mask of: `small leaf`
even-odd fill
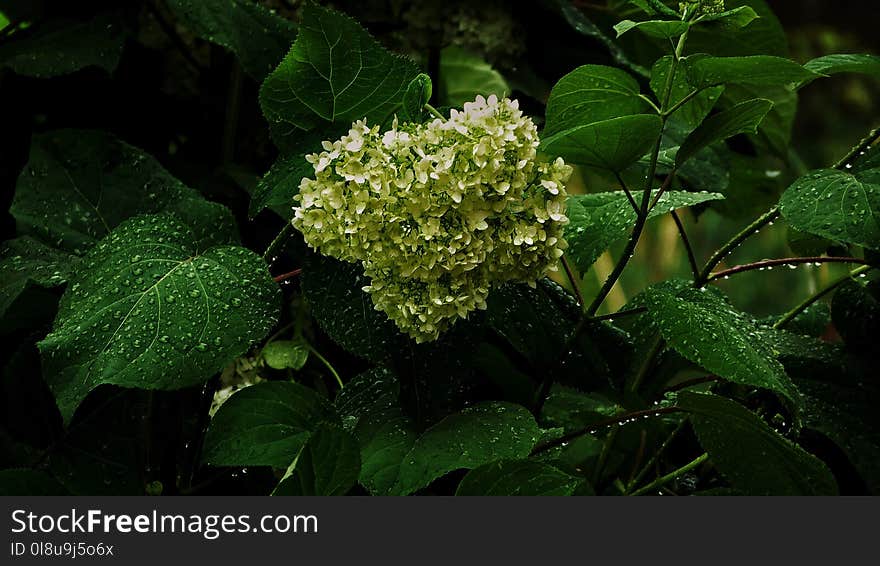
[[[261,258],[249,250],[229,244],[229,234],[219,230],[213,241],[170,215],[139,216],[123,223],[96,245],[82,261],[63,296],[52,333],[40,343],[45,378],[53,392],[66,422],[87,393],[102,383],[149,389],[177,389],[203,382],[247,350],[251,344],[265,335],[277,323],[279,291]],[[209,232],[229,214],[210,207],[197,224]]]
[[[530,460],[501,460],[483,465],[470,471],[461,481],[456,492],[456,496],[566,496],[573,495],[575,491],[585,480],[568,474],[546,463]]]
[[[308,346],[301,341],[293,340],[279,340],[268,343],[264,346],[261,352],[262,358],[269,367],[280,370],[287,369],[300,370],[304,366],[308,359],[309,353]]]
[[[711,461],[736,489],[750,495],[837,495],[837,486],[834,477],[822,461],[778,434],[753,413],[737,403],[719,396],[683,392],[679,395],[677,405],[691,413],[691,421],[700,443],[709,454]]]
[[[649,36],[661,39],[673,39],[678,37],[688,30],[691,24],[688,22],[677,20],[655,20],[636,22],[629,20],[624,20],[614,26],[618,38],[635,28]]]
[[[401,112],[402,116],[405,121],[420,122],[425,112],[424,107],[429,102],[432,95],[432,83],[430,77],[426,74],[420,73],[409,84],[404,94]]]
[[[696,128],[705,118],[715,105],[724,90],[723,86],[705,88],[695,95],[672,115],[676,118],[682,120],[692,128]],[[652,90],[658,98],[663,97],[671,66],[673,56],[664,56],[657,60],[652,68],[650,84]],[[670,109],[691,94],[697,89],[688,81],[687,73],[680,70],[674,76],[669,104]],[[695,55],[681,59],[679,69],[683,69],[704,55]]]
[[[45,472],[31,469],[6,469],[0,471],[0,496],[50,496],[69,495],[68,491],[54,478]]]
[[[387,368],[375,368],[359,375],[346,384],[336,400],[335,405],[346,429],[356,436],[360,446],[361,464],[359,482],[374,495],[387,495],[396,482],[401,464],[418,437],[414,423],[401,409],[399,401],[400,392],[397,377]]]
[[[647,105],[639,96],[639,85],[631,75],[616,68],[598,65],[584,65],[570,72],[560,79],[553,88],[548,99],[545,117],[546,121],[542,135],[547,136],[578,126],[605,120],[639,113],[646,109]]]
[[[767,86],[776,85],[797,84],[803,81],[816,78],[820,75],[788,59],[780,57],[761,55],[742,57],[707,57],[701,58],[688,67],[691,82],[698,87],[709,87],[722,84],[747,84]]]
[[[168,0],[167,5],[174,13],[178,20],[200,37],[228,49],[236,54],[246,72],[261,82],[281,60],[290,47],[296,35],[294,23],[274,14],[260,4],[248,1],[208,0]]]
[[[48,246],[28,236],[24,236],[4,243],[3,251],[0,255],[0,318],[4,315],[9,308],[30,284],[48,288],[64,284],[78,258]]]
[[[438,83],[442,102],[446,105],[456,107],[460,106],[466,102],[473,101],[477,95],[489,96],[493,94],[500,98],[509,95],[510,89],[504,78],[483,59],[460,48],[454,47],[446,47],[441,53]]]
[[[617,172],[621,171],[636,161],[654,145],[661,129],[661,120],[659,116],[640,114],[611,119],[571,128],[552,135],[542,141],[541,149],[547,153],[556,156],[561,156],[568,162],[611,170]]]
[[[749,6],[742,6],[716,14],[702,16],[695,22],[696,24],[711,23],[715,23],[734,28],[743,28],[759,17],[755,10]]]
[[[799,393],[767,345],[756,337],[757,328],[748,318],[733,309],[718,293],[699,290],[680,281],[672,280],[650,287],[643,295],[644,303],[648,309],[648,315],[670,346],[687,359],[722,378],[741,384],[768,389],[779,394],[797,409],[802,404]]]
[[[624,238],[629,234],[636,219],[636,213],[623,191],[609,192],[570,196],[568,200],[568,214],[570,221],[565,230],[565,236],[570,248],[565,252],[575,263],[581,271],[586,272],[604,251],[616,242]],[[683,191],[666,191],[649,214],[650,219],[667,213],[672,210],[714,200],[723,199],[723,195],[716,193],[694,193]]]
[[[0,46],[0,68],[7,67],[22,75],[40,78],[49,78],[67,74],[89,67],[98,67],[110,72],[114,71],[120,58],[126,34],[119,13],[102,13],[83,21],[69,21],[62,20],[37,23],[28,35],[21,39],[12,38]]]
[[[499,402],[485,402],[465,409],[444,419],[422,434],[403,461],[397,483],[394,487],[393,494],[406,495],[426,487],[436,479],[454,470],[465,468],[474,468],[492,461],[505,458],[516,459],[526,458],[540,437],[540,430],[531,414],[522,406]]]
[[[738,104],[731,108],[714,115],[707,119],[685,139],[676,155],[676,168],[680,166],[702,149],[712,144],[742,133],[757,133],[758,126],[773,106],[771,101],[763,99],[755,99]]]
[[[220,408],[212,420],[205,437],[203,462],[219,466],[238,466],[261,465],[285,468],[294,460],[313,431],[323,422],[335,422],[337,418],[328,402],[313,390],[297,384],[288,382],[268,381],[244,388],[232,395]]]
[[[861,176],[868,173],[853,174],[833,169],[824,169],[811,172],[794,182],[783,194],[779,204],[782,214],[790,225],[798,230],[847,244],[853,244],[880,250],[880,185],[862,181]]]
[[[359,448],[353,436],[335,425],[323,424],[310,436],[272,494],[276,496],[336,496],[345,495],[357,481],[361,465]]]
[[[280,148],[286,147],[297,134],[297,130],[310,130],[327,123],[340,122],[346,124],[365,118],[369,123],[380,122],[400,103],[408,85],[418,75],[418,69],[411,61],[388,52],[355,21],[337,12],[309,3],[304,7],[298,35],[290,51],[275,70],[264,81],[260,90],[260,105],[270,125],[273,138]]]

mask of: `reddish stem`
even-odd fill
[[[290,272],[285,273],[274,277],[274,281],[278,283],[294,278],[300,275],[303,269],[297,269]]]
[[[788,258],[764,260],[748,264],[739,265],[713,274],[709,277],[707,281],[712,281],[730,276],[736,274],[749,271],[769,268],[784,265],[791,265],[815,263],[845,263],[867,265],[870,263],[863,259],[852,257],[822,257],[810,257]]]

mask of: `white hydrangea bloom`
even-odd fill
[[[342,260],[361,263],[372,283],[363,289],[370,293],[376,308],[386,313],[402,330],[420,342],[434,340],[457,319],[476,309],[484,309],[491,285],[508,281],[532,283],[554,268],[566,245],[562,233],[565,222],[565,185],[572,171],[561,159],[548,163],[535,159],[539,141],[534,123],[519,110],[516,100],[478,97],[445,120],[439,118],[425,124],[394,124],[386,133],[359,120],[342,139],[323,143],[323,152],[306,156],[315,169],[315,177],[302,179],[292,222],[314,249]]]

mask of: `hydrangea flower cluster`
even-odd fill
[[[680,12],[684,13],[686,9],[690,8],[696,17],[707,15],[712,15],[719,14],[725,11],[725,0],[687,0],[680,3]]]
[[[533,284],[549,270],[554,270],[566,246],[562,233],[565,222],[565,186],[572,169],[560,159],[547,163],[536,159],[539,141],[534,123],[519,110],[517,101],[480,96],[463,106],[463,111],[452,110],[450,119],[437,119],[425,124],[394,124],[384,133],[362,121],[355,122],[347,134],[334,142],[323,142],[323,152],[306,156],[314,167],[315,177],[302,179],[292,224],[303,233],[306,243],[324,254],[349,262],[360,262],[371,282],[364,290],[370,293],[376,309],[385,312],[399,328],[419,342],[434,340],[458,318],[465,318],[472,310],[485,308],[490,287],[509,280]]]

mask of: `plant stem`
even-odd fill
[[[682,412],[682,409],[675,407],[661,407],[659,408],[649,409],[623,414],[594,423],[587,427],[563,435],[558,438],[542,443],[534,447],[530,455],[535,455],[565,444],[572,440],[588,434],[593,433],[610,426],[617,425],[625,421],[651,417],[678,412]]]
[[[638,314],[648,311],[646,307],[635,307],[635,308],[622,310],[612,313],[604,315],[593,317],[591,320],[595,322],[600,321],[610,320],[626,316]]]
[[[851,165],[851,161],[859,157],[861,153],[867,150],[880,136],[880,126],[875,128],[843,157],[833,165],[833,168],[838,169],[847,169],[846,165]]]
[[[635,392],[639,389],[652,368],[655,358],[662,352],[665,342],[659,332],[656,333],[646,356],[642,363],[639,367],[629,387],[630,391]]]
[[[299,276],[302,272],[302,268],[291,271],[277,276],[273,278],[275,282],[280,283],[287,280]]]
[[[692,246],[686,233],[685,228],[677,212],[672,210],[671,215],[675,223],[685,248],[692,273],[695,278],[699,277],[699,273],[700,273]]]
[[[801,303],[783,315],[773,326],[776,330],[785,326],[811,305],[834,290],[838,287],[852,278],[868,271],[874,267],[865,265],[852,271],[845,276],[840,278],[818,292],[809,297]]]
[[[339,375],[333,366],[329,362],[326,358],[325,358],[310,344],[306,342],[307,347],[309,351],[317,357],[327,368],[333,376],[338,384],[340,389],[344,389],[344,385]]]
[[[436,117],[442,120],[446,120],[446,117],[430,104],[426,103],[424,106],[424,109]]]
[[[610,453],[620,428],[620,424],[615,424],[607,434],[597,462],[592,474],[591,483],[593,486],[597,485],[601,478],[602,472],[607,462]]]
[[[563,255],[560,259],[567,276],[571,284],[578,302],[578,306],[583,310],[585,303],[585,301],[580,288],[580,283],[576,277],[565,255]]]
[[[636,214],[640,214],[640,209],[638,204],[635,200],[631,192],[622,178],[618,172],[615,172],[615,175],[618,182],[622,189],[625,193],[628,199]]]
[[[717,250],[709,259],[695,281],[696,287],[703,287],[708,281],[711,271],[745,240],[765,226],[775,220],[780,215],[778,206],[774,206],[768,211],[759,217]]]
[[[639,484],[642,480],[653,467],[665,451],[683,429],[688,421],[683,419],[664,441],[632,481],[630,481],[627,487],[627,494],[635,486]]]
[[[647,485],[635,491],[631,495],[635,496],[644,494],[660,487],[697,467],[708,459],[708,453],[703,454],[687,464],[661,477]]]
[[[867,266],[868,262],[863,259],[851,257],[818,256],[816,257],[806,257],[786,258],[766,260],[736,266],[713,274],[708,277],[707,282],[728,277],[740,273],[756,270],[766,269],[782,265],[788,265],[828,263],[846,263],[859,264]]]
[[[687,94],[684,98],[683,98],[671,107],[664,113],[666,116],[670,116],[678,110],[702,91],[704,89],[697,89]]]
[[[268,246],[262,257],[268,263],[273,263],[275,255],[286,242],[292,232],[293,228],[291,223],[287,222],[283,228]]]

